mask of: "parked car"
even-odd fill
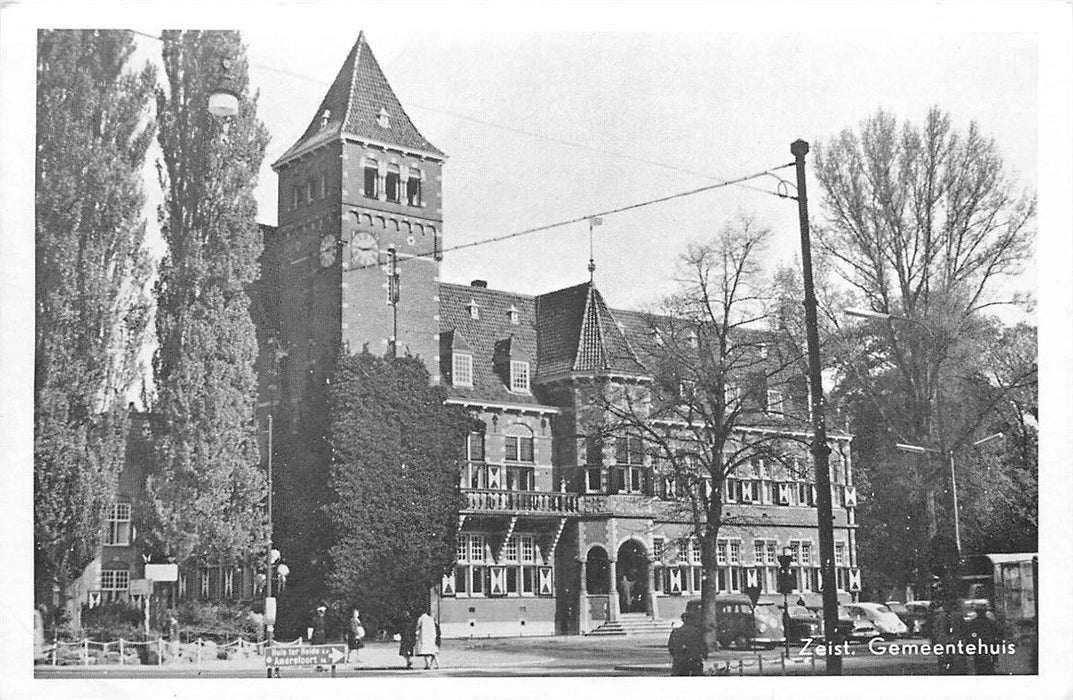
[[[906,611],[906,616],[903,620],[908,628],[910,634],[915,636],[926,637],[930,637],[931,601],[909,601],[904,604]]]
[[[728,648],[743,649],[758,647],[772,648],[785,640],[780,610],[771,605],[753,605],[749,598],[743,595],[721,595],[716,598],[717,608],[717,638],[721,646]],[[701,609],[701,600],[691,600],[687,603],[686,612],[695,612]]]
[[[907,627],[890,608],[885,605],[877,603],[857,603],[845,606],[852,615],[862,614],[869,619],[884,638],[894,638],[907,635],[908,631]]]
[[[839,619],[840,633],[845,635],[846,641],[856,641],[865,642],[882,635],[864,611],[855,606],[847,606],[839,605]]]
[[[803,642],[810,639],[823,639],[823,622],[817,615],[804,606],[798,605],[791,605],[789,611],[789,624],[785,634],[791,642]]]

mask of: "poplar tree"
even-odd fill
[[[160,421],[153,468],[147,479],[147,499],[140,515],[150,552],[184,562],[196,557],[227,565],[249,557],[265,540],[267,519],[265,512],[266,480],[260,464],[255,416],[257,387],[254,365],[258,351],[247,289],[258,275],[262,243],[253,191],[269,136],[256,114],[256,97],[249,94],[245,51],[236,32],[166,31],[162,56],[168,85],[157,93],[159,140],[163,155],[161,224],[167,246],[157,290],[157,328],[159,347],[154,366],[158,398],[155,409]],[[219,120],[206,109],[223,58],[230,58],[240,98],[239,114]]]
[[[148,316],[143,289],[149,270],[142,244],[145,226],[141,213],[144,202],[140,173],[155,127],[148,110],[155,80],[154,69],[127,70],[134,43],[128,31],[41,31],[38,38],[37,83],[37,150],[35,188],[36,284],[35,288],[34,489],[35,602],[49,604],[54,587],[73,595],[69,587],[96,555],[106,512],[115,498],[116,483],[123,464],[128,422],[123,394],[137,376],[137,360]]]

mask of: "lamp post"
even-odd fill
[[[823,391],[816,300],[813,281],[805,172],[805,156],[809,151],[809,143],[799,139],[791,144],[790,149],[795,158],[797,196],[802,257],[805,318],[808,354],[809,376],[813,437],[811,448],[814,462],[817,496],[817,514],[826,648],[833,648],[837,635],[838,606],[834,566],[833,513],[828,460],[830,449],[827,440],[825,422],[825,403]],[[826,675],[842,675],[842,657],[829,653],[826,657]]]
[[[905,452],[915,454],[936,454],[942,456],[947,462],[949,469],[952,490],[954,517],[955,542],[959,563],[963,556],[960,531],[959,514],[959,503],[957,491],[954,450],[943,450],[910,444],[898,443],[894,447]],[[978,447],[1002,437],[1004,433],[998,432],[971,443],[971,447]]]
[[[955,514],[955,538],[957,559],[960,563],[961,556],[955,474],[952,457],[948,457],[947,443],[944,430],[942,408],[942,394],[940,378],[941,359],[935,363],[933,388],[926,400],[933,406],[932,417],[938,444],[930,453],[949,458],[950,484]],[[889,324],[896,322],[910,323],[924,330],[928,335],[933,345],[937,344],[938,338],[935,332],[929,325],[910,316],[857,308],[846,308],[843,313],[850,316],[867,319],[885,321]],[[927,495],[930,534],[938,531],[938,517],[933,495],[929,491]],[[891,331],[893,337],[893,327]]]
[[[272,594],[273,567],[275,560],[279,558],[279,552],[272,547],[273,533],[272,510],[273,482],[273,414],[267,414],[267,504],[268,526],[265,577],[266,575],[265,601],[266,647],[271,646],[273,642],[275,615],[275,599]]]

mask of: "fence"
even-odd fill
[[[775,657],[764,657],[758,654],[753,659],[739,658],[735,660],[715,661],[706,665],[706,674],[726,676],[735,675],[741,676],[748,675],[801,675],[798,670],[807,672],[808,675],[816,675],[816,654],[809,654],[805,657],[789,657],[782,655]]]
[[[87,639],[75,642],[56,641],[44,649],[40,658],[50,666],[67,665],[100,666],[123,665],[165,665],[181,663],[200,663],[218,659],[219,651],[228,650],[235,646],[235,653],[262,655],[266,641],[253,642],[242,638],[226,644],[220,644],[200,638],[193,642],[173,642],[160,639],[147,641],[119,640],[106,642]],[[290,642],[274,641],[273,646],[294,646],[303,644],[303,639],[299,638]],[[155,652],[155,662],[143,664],[142,650],[149,659],[149,652]],[[76,653],[64,655],[65,649]]]

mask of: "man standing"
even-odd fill
[[[698,676],[703,675],[703,660],[708,654],[708,649],[704,639],[703,629],[699,623],[699,614],[695,611],[691,611],[687,608],[686,612],[682,614],[683,625],[672,630],[668,642],[668,649],[672,657],[672,675],[679,676]]]
[[[996,647],[1001,643],[999,626],[991,615],[986,604],[978,603],[975,608],[976,617],[967,623],[967,635],[969,640],[975,647],[973,658],[975,675],[995,675]]]

